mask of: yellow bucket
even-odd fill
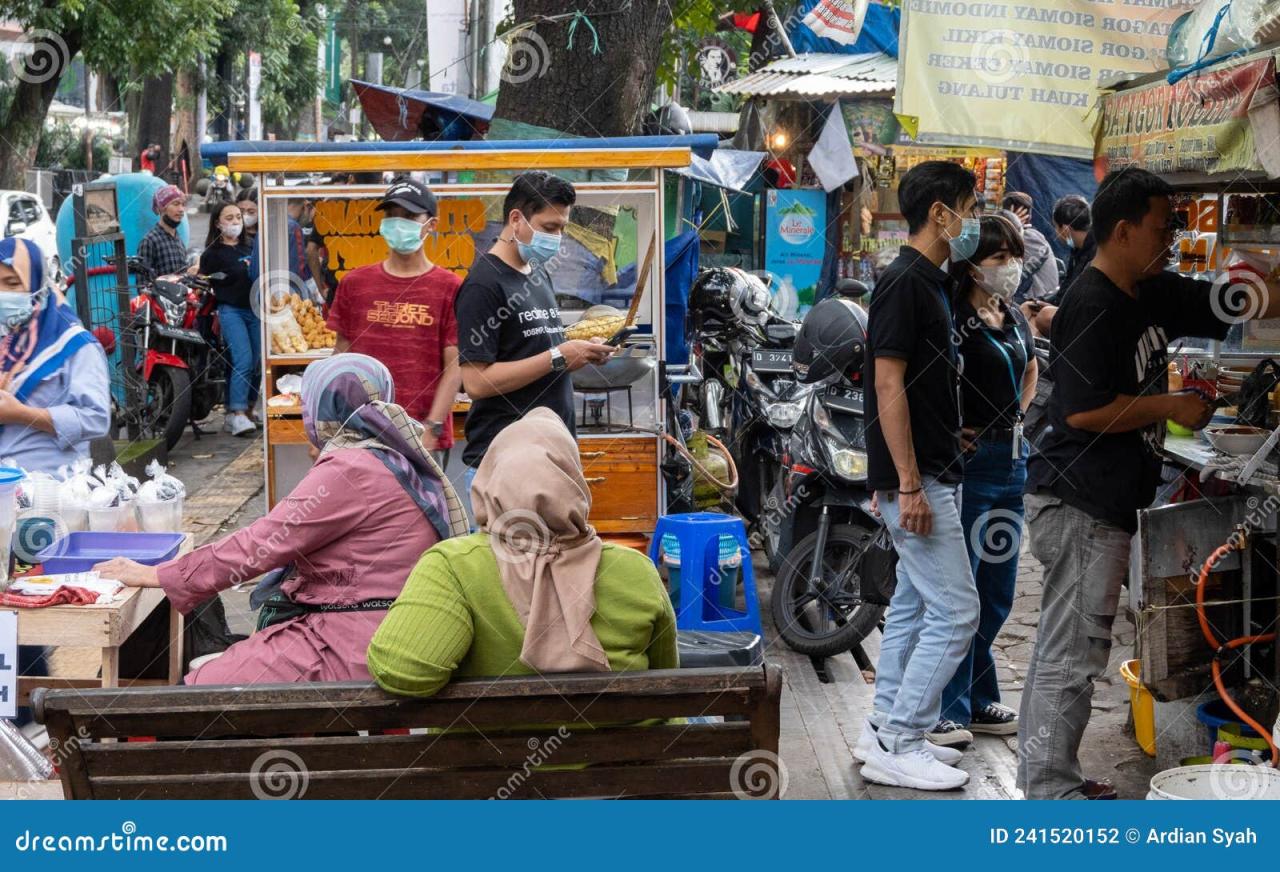
[[[1150,693],[1140,682],[1141,660],[1134,659],[1123,662],[1120,667],[1120,674],[1129,686],[1131,707],[1134,721],[1136,741],[1147,756],[1156,756],[1154,713],[1154,699]]]

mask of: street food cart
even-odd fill
[[[1221,557],[1203,581],[1206,618],[1221,641],[1275,632],[1279,591],[1275,519],[1280,506],[1280,475],[1274,450],[1232,455],[1210,446],[1204,433],[1171,435],[1165,439],[1166,483],[1153,508],[1140,512],[1128,590],[1138,629],[1134,657],[1141,660],[1141,682],[1157,701],[1176,709],[1156,716],[1162,765],[1174,765],[1205,733],[1193,710],[1212,703],[1214,649],[1204,637],[1196,601],[1202,568],[1215,550],[1230,540],[1240,546]],[[1161,74],[1137,80],[1104,95],[1096,156],[1101,171],[1134,165],[1157,173],[1176,187],[1175,208],[1184,228],[1177,241],[1177,270],[1210,281],[1219,279],[1236,258],[1243,257],[1276,280],[1280,273],[1280,110],[1276,85],[1276,47],[1215,65],[1170,85]],[[1220,395],[1238,391],[1244,378],[1266,357],[1280,357],[1280,322],[1248,321],[1234,325],[1225,341],[1189,340],[1170,348],[1170,379]],[[1270,729],[1279,701],[1273,691],[1280,664],[1275,642],[1261,640],[1219,660],[1224,682],[1238,703]],[[1260,286],[1240,289],[1232,303],[1256,312],[1267,292]],[[1234,424],[1234,408],[1222,408],[1214,423]],[[1280,422],[1273,410],[1268,429]]]
[[[351,183],[352,173],[421,173],[440,200],[439,231],[425,243],[430,260],[465,277],[475,257],[491,245],[502,225],[501,204],[515,175],[534,168],[559,173],[574,183],[578,195],[572,224],[566,232],[566,256],[549,264],[563,323],[567,328],[583,318],[635,308],[638,329],[611,363],[574,373],[578,440],[593,507],[591,521],[602,534],[633,538],[651,533],[665,503],[660,467],[661,431],[665,419],[658,365],[665,353],[663,244],[664,238],[663,177],[666,170],[687,166],[694,151],[710,153],[715,137],[697,136],[519,142],[309,144],[299,143],[229,143],[227,162],[233,171],[254,173],[261,179],[259,251],[263,273],[253,301],[262,315],[263,378],[266,397],[279,394],[280,379],[331,353],[332,336],[325,333],[299,279],[288,271],[286,204],[302,196],[315,204],[315,230],[323,236],[335,277],[384,257],[375,207],[386,186],[383,182]],[[286,495],[311,464],[298,405],[267,405],[264,449],[267,501],[272,506]],[[461,468],[454,466],[450,476],[460,484]]]

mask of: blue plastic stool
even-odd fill
[[[669,514],[658,520],[651,542],[649,556],[657,564],[664,536],[673,535],[680,545],[680,592],[676,617],[678,629],[720,632],[752,632],[762,635],[759,606],[745,527],[741,519],[718,513]],[[740,611],[719,602],[720,536],[730,537],[737,542],[742,556],[741,568],[746,610]]]
[[[737,587],[742,556],[737,539],[732,536],[720,535],[719,540],[719,573],[716,577],[717,597],[720,604],[731,609],[735,607]],[[662,566],[666,568],[668,579],[668,592],[674,607],[678,609],[680,600],[680,548],[679,541],[674,534],[669,533],[661,537]]]

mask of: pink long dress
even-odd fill
[[[294,561],[298,571],[282,589],[301,604],[343,604],[397,597],[420,556],[439,540],[436,531],[392,474],[370,450],[347,448],[322,457],[290,494],[261,519],[235,533],[158,567],[159,582],[174,607],[184,614],[228,587]],[[232,684],[370,679],[365,658],[370,639],[387,612],[379,611],[314,613],[270,627],[230,647],[223,655],[188,673],[186,684]]]

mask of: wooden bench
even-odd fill
[[[762,667],[668,670],[613,674],[579,674],[456,681],[428,700],[393,696],[366,682],[87,690],[36,689],[32,699],[37,720],[46,725],[60,755],[60,773],[66,798],[122,799],[245,798],[529,798],[703,796],[775,798],[786,776],[778,761],[781,670],[769,664]],[[723,716],[723,722],[587,727],[699,716]],[[436,728],[431,732],[384,734],[408,728]],[[156,737],[162,741],[113,741],[138,736]],[[529,724],[568,724],[559,728]]]

